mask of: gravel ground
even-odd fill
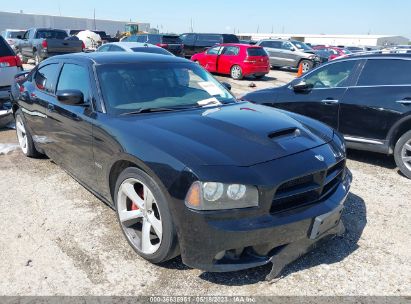
[[[220,274],[207,273],[184,266],[179,258],[158,266],[150,264],[136,255],[128,245],[121,232],[114,212],[81,186],[49,159],[27,159],[18,149],[0,157],[0,262],[0,295],[222,295],[285,295],[411,295],[411,247],[410,210],[411,182],[399,173],[392,158],[372,153],[349,151],[348,165],[354,176],[352,188],[343,217],[347,230],[345,236],[331,240],[286,268],[284,279],[268,283],[264,279],[270,270],[270,265],[240,272]],[[238,95],[251,90],[284,84],[294,77],[293,73],[275,70],[263,81],[232,81],[226,77],[217,77],[222,81],[232,82],[234,93]],[[15,130],[0,130],[0,144],[16,144]],[[252,82],[256,83],[257,88],[247,87]]]

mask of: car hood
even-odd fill
[[[215,108],[205,108],[194,110],[134,115],[120,118],[123,130],[134,137],[139,144],[147,145],[170,155],[187,165],[191,163],[197,165],[222,165],[249,166],[273,160],[304,151],[324,144],[332,140],[333,130],[323,125],[309,126],[285,113],[272,108],[245,102],[232,105],[227,105]]]

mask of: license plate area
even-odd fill
[[[316,239],[320,237],[325,233],[339,224],[344,206],[340,204],[340,206],[330,212],[317,217],[314,220],[309,239]]]

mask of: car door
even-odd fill
[[[33,140],[39,148],[48,153],[48,148],[51,141],[48,130],[47,121],[47,117],[48,113],[47,109],[48,105],[53,99],[54,88],[56,81],[59,67],[58,63],[43,64],[36,70],[35,70],[29,75],[27,80],[22,87],[24,91],[20,94],[20,105],[27,124],[32,133]]]
[[[92,147],[92,128],[93,120],[92,115],[93,111],[92,106],[92,97],[90,82],[90,71],[88,66],[68,61],[64,63],[61,69],[56,88],[56,94],[64,90],[78,90],[82,92],[84,97],[85,105],[69,105],[62,103],[54,96],[48,107],[48,115],[47,123],[52,143],[49,148],[52,159],[59,159],[59,164],[82,181],[90,185],[94,180],[89,179],[94,176],[94,165]]]
[[[395,58],[382,58],[380,59],[369,59],[363,62],[364,65],[356,85],[349,87],[340,104],[340,131],[352,141],[365,141],[361,139],[372,139],[376,144],[384,142],[390,130],[399,119],[406,113],[411,113],[411,75],[409,71],[411,70],[411,61],[407,59]]]
[[[205,53],[205,55],[203,59],[203,62],[200,64],[210,72],[216,73],[217,71],[217,64],[219,56],[223,48],[224,47],[218,46],[208,49]]]
[[[301,79],[297,79],[291,83],[291,85],[282,89],[279,94],[277,101],[274,106],[280,108],[316,119],[323,122],[336,129],[339,127],[339,102],[343,97],[358,65],[358,62],[354,60],[331,63],[317,69],[310,73]],[[293,88],[297,83],[305,83],[308,89],[304,90],[297,90]]]
[[[294,67],[298,65],[299,57],[296,53],[297,49],[293,46],[293,44],[288,41],[283,41],[281,47],[282,66]]]
[[[273,66],[281,67],[283,63],[282,61],[281,50],[282,42],[280,41],[263,41],[258,45],[264,48],[268,54],[270,59],[270,64]]]
[[[231,68],[234,65],[239,63],[238,59],[240,51],[240,48],[236,46],[226,46],[221,50],[221,54],[218,56],[217,67],[217,72],[223,74],[230,74]]]

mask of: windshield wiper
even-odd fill
[[[162,107],[157,108],[153,107],[150,107],[146,108],[141,108],[134,111],[123,113],[120,115],[132,115],[136,114],[149,113],[162,112],[173,111],[177,109],[175,108],[168,108]]]

